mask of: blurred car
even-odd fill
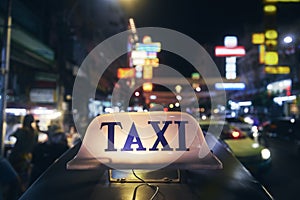
[[[260,125],[256,122],[253,121],[255,121],[253,117],[247,116],[247,117],[240,118],[242,117],[236,117],[226,118],[226,121],[231,125],[238,128],[239,129],[244,132],[251,138],[255,140],[259,141],[259,143],[267,147],[268,147],[268,141],[266,138],[265,132],[263,130],[262,126]]]
[[[250,138],[245,132],[241,130],[237,127],[230,125],[228,122],[208,120],[203,120],[205,121],[200,121],[200,126],[204,133],[209,131],[213,134],[220,139],[220,140],[237,158],[249,171],[256,174],[260,174],[267,171],[271,166],[271,155],[270,150],[263,145],[258,142],[260,141]],[[221,130],[220,134],[217,130]]]
[[[255,126],[254,127],[253,123],[248,123],[244,120],[246,119],[236,117],[232,117],[230,118],[226,118],[226,121],[230,124],[234,126],[239,128],[242,131],[246,133],[251,137],[253,138],[253,130]]]
[[[276,137],[282,139],[296,140],[300,140],[300,120],[295,118],[289,117],[280,117],[282,118],[277,118],[269,120],[269,121],[264,124],[263,129],[266,134],[271,137]]]

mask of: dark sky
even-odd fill
[[[129,9],[128,15],[134,18],[137,27],[150,26],[169,28],[182,32],[202,43],[211,42],[219,37],[222,39],[224,34],[242,34],[246,25],[260,23],[262,19],[262,7],[261,0],[212,0],[188,0],[184,1],[174,0],[134,0],[140,4]]]
[[[263,21],[264,17],[263,12],[263,5],[262,0],[185,0],[187,1],[179,0],[126,0],[128,1],[132,1],[131,7],[127,6],[128,16],[134,18],[137,27],[151,26],[169,28],[182,32],[202,43],[215,43],[215,44],[223,42],[224,35],[233,34],[242,36],[247,31],[253,27],[257,27],[263,30]],[[300,3],[278,3],[277,19],[276,20],[281,23],[289,23],[297,17],[299,20],[300,12]]]

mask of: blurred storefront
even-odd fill
[[[6,109],[7,117],[6,121],[7,129],[7,133],[12,132],[14,128],[20,126],[23,116],[28,113],[32,113],[35,114],[37,119],[41,121],[41,113],[36,114],[36,109],[53,110],[58,110],[59,108],[61,92],[59,80],[59,74],[57,74],[55,69],[57,62],[54,49],[50,47],[48,38],[46,37],[47,29],[42,19],[36,16],[23,2],[17,0],[12,2],[12,23],[11,32],[10,55],[10,64],[8,74],[8,81],[6,105]],[[4,24],[4,16],[0,13],[0,24]],[[1,11],[5,10],[4,2],[0,6]],[[4,30],[0,28],[0,36],[2,36]],[[40,125],[45,126],[42,122]],[[53,117],[49,113],[49,117]]]
[[[297,95],[292,93],[292,80],[290,79],[287,79],[279,81],[273,82],[267,85],[267,89],[268,95],[273,97],[273,102],[278,105],[281,109],[281,113],[277,113],[280,115],[285,116],[293,116],[298,117],[299,115],[299,110],[297,104]]]

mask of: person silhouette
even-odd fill
[[[69,148],[66,135],[60,123],[56,121],[52,121],[50,125],[49,124],[47,133],[48,137],[47,141],[46,141],[35,146],[35,147],[32,154],[32,168],[30,180],[30,185],[56,160],[57,159],[66,151],[69,149]]]
[[[23,190],[25,191],[27,188],[29,181],[31,166],[32,152],[35,146],[37,145],[38,141],[38,132],[33,125],[35,121],[33,115],[29,114],[24,117],[22,127],[17,129],[11,136],[12,136],[16,138],[16,142],[10,153],[8,157],[8,159],[11,164],[20,177]]]
[[[19,175],[17,173],[7,159],[1,156],[0,157],[0,200],[5,200],[3,199],[12,200],[16,200],[20,197],[21,193],[21,184]]]

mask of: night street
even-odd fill
[[[300,0],[265,0],[227,1],[127,0],[55,0],[49,1],[27,0],[2,0],[0,4],[0,46],[1,50],[0,83],[0,200],[77,200],[114,199],[215,200],[282,200],[299,199],[300,169]],[[129,173],[118,173],[125,170]]]
[[[272,155],[272,167],[270,171],[262,177],[258,177],[258,179],[266,188],[273,196],[276,199],[281,200],[285,200],[294,199],[299,195],[299,190],[300,170],[299,172],[300,162],[299,157],[296,156],[295,148],[295,144],[290,141],[279,140],[274,138],[268,138],[269,145]]]

